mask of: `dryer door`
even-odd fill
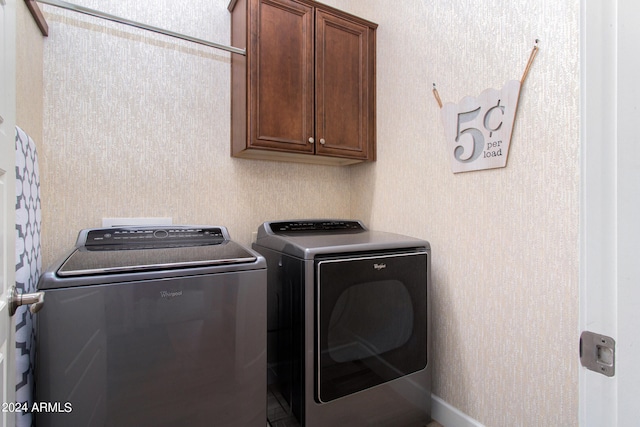
[[[321,259],[316,262],[316,349],[317,367],[316,399],[320,402],[327,402],[383,383],[425,368],[427,364],[427,252],[416,252],[367,255]]]

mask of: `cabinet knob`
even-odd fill
[[[308,142],[311,144],[313,144],[315,141],[313,137],[309,137]]]
[[[320,142],[323,146],[324,145],[326,141],[324,140],[326,139],[322,138],[321,137]]]

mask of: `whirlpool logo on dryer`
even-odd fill
[[[160,291],[160,294],[161,298],[166,299],[171,299],[182,296],[183,295],[183,291],[181,290],[179,291]]]
[[[378,271],[379,271],[386,268],[387,267],[385,263],[374,263],[373,266],[374,269]]]

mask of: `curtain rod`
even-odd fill
[[[246,50],[235,47],[224,45],[185,35],[156,27],[144,24],[95,10],[87,8],[60,0],[36,0],[37,2],[96,17],[145,30],[184,40],[237,54],[246,56]]]

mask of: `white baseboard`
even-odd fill
[[[431,415],[433,419],[445,427],[485,427],[483,424],[475,420],[451,405],[446,402],[436,395],[432,394],[431,397]]]

